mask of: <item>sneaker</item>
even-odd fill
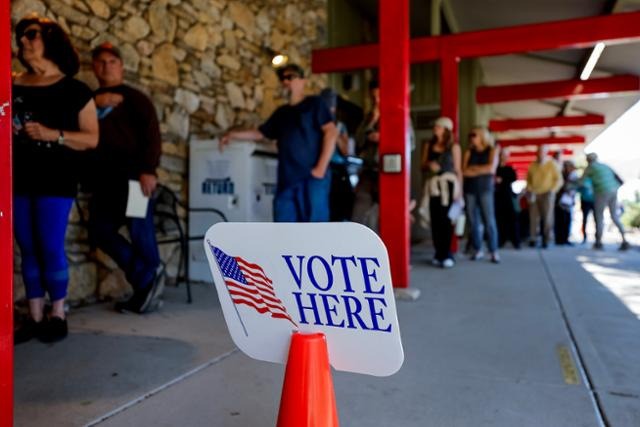
[[[536,247],[536,241],[534,240],[530,240],[528,245],[530,245],[528,246],[532,248]]]
[[[603,244],[600,242],[596,242],[592,247],[592,249],[596,250],[600,250],[604,249]]]
[[[490,258],[491,263],[497,264],[500,263],[500,257],[498,253],[496,252],[491,254],[491,260]]]
[[[46,319],[41,320],[40,322],[35,322],[32,318],[28,318],[30,319],[25,320],[18,329],[14,331],[14,343],[15,345],[23,343],[28,341],[34,338],[39,338],[42,336],[46,321]]]
[[[630,246],[628,242],[627,241],[623,241],[618,250],[622,251],[626,251],[626,250],[630,249]]]
[[[50,343],[57,342],[62,340],[68,336],[68,329],[67,320],[54,316],[49,318],[49,319],[46,323],[43,333],[39,338],[41,342]]]
[[[115,310],[122,313],[128,312],[140,314],[149,313],[158,309],[160,306],[158,302],[164,290],[165,279],[164,274],[164,268],[161,264],[156,271],[152,280],[145,288],[135,290],[133,296],[127,300],[115,304]]]
[[[451,268],[455,265],[455,261],[449,257],[442,262],[442,267],[445,268]]]
[[[470,259],[473,261],[475,261],[480,260],[484,258],[484,252],[481,250],[477,250]]]
[[[156,301],[160,299],[163,295],[165,287],[166,279],[165,266],[161,263],[156,270],[154,277],[155,287],[153,291],[152,299]]]
[[[434,258],[431,260],[431,264],[436,267],[441,267],[441,261],[437,260],[439,259]]]

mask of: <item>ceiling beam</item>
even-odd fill
[[[576,70],[576,78],[580,78],[582,71],[586,65],[589,59],[594,52],[595,47],[591,47],[585,51],[581,60],[577,65]],[[613,13],[619,5],[619,0],[607,0],[601,14],[604,15],[609,15]],[[561,109],[558,114],[562,116],[567,115],[573,105],[573,100],[568,98],[564,103]]]
[[[519,53],[531,51],[590,47],[601,41],[611,44],[616,43],[627,43],[640,40],[640,12],[630,12],[611,15],[518,26],[431,37],[416,38],[412,40],[410,50],[410,59],[412,63],[439,61],[443,53],[461,58],[468,58]],[[314,73],[335,72],[377,67],[379,63],[379,50],[377,44],[313,50],[312,55],[312,69]]]
[[[611,94],[621,94],[640,91],[640,77],[633,75],[621,75],[587,80],[583,81],[577,79],[547,82],[494,86],[485,86],[477,88],[476,101],[480,104],[556,98],[568,99],[575,98],[604,97]]]
[[[574,135],[570,136],[558,137],[554,136],[550,137],[534,138],[506,139],[498,140],[497,142],[501,147],[520,146],[536,146],[558,144],[562,145],[575,144],[584,144],[586,140],[584,136],[578,135]]]
[[[552,129],[566,127],[580,127],[601,125],[605,125],[605,117],[601,115],[581,115],[579,116],[549,117],[533,118],[490,120],[489,125],[489,129],[493,132],[503,132],[519,130],[542,129]]]
[[[520,152],[513,152],[509,153],[509,159],[517,161],[521,161],[526,158],[526,159],[531,158],[535,159],[537,156],[537,151],[522,151]],[[571,149],[561,149],[561,155],[574,155],[574,151]],[[550,150],[548,155],[553,155],[557,150]]]

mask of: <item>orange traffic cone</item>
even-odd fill
[[[323,333],[308,334],[294,333],[292,336],[281,399],[277,427],[339,427],[333,386],[328,357],[326,339]]]

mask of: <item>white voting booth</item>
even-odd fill
[[[191,280],[211,282],[211,275],[206,255],[202,246],[202,238],[212,225],[225,219],[232,222],[270,222],[273,218],[273,200],[276,188],[277,176],[277,159],[275,151],[268,146],[260,143],[235,141],[226,147],[223,152],[219,151],[217,138],[204,140],[191,140],[190,145],[189,199],[189,275]]]

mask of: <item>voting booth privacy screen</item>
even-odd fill
[[[193,140],[190,144],[189,228],[188,232],[191,237],[203,236],[211,225],[222,220],[221,216],[215,213],[213,209],[222,213],[228,221],[239,222],[269,222],[273,220],[273,200],[276,188],[277,170],[277,158],[275,152],[271,151],[267,145],[253,142],[235,141],[220,152],[217,139]],[[211,276],[207,260],[200,240],[192,239],[189,250],[189,272],[192,280],[211,282]]]

